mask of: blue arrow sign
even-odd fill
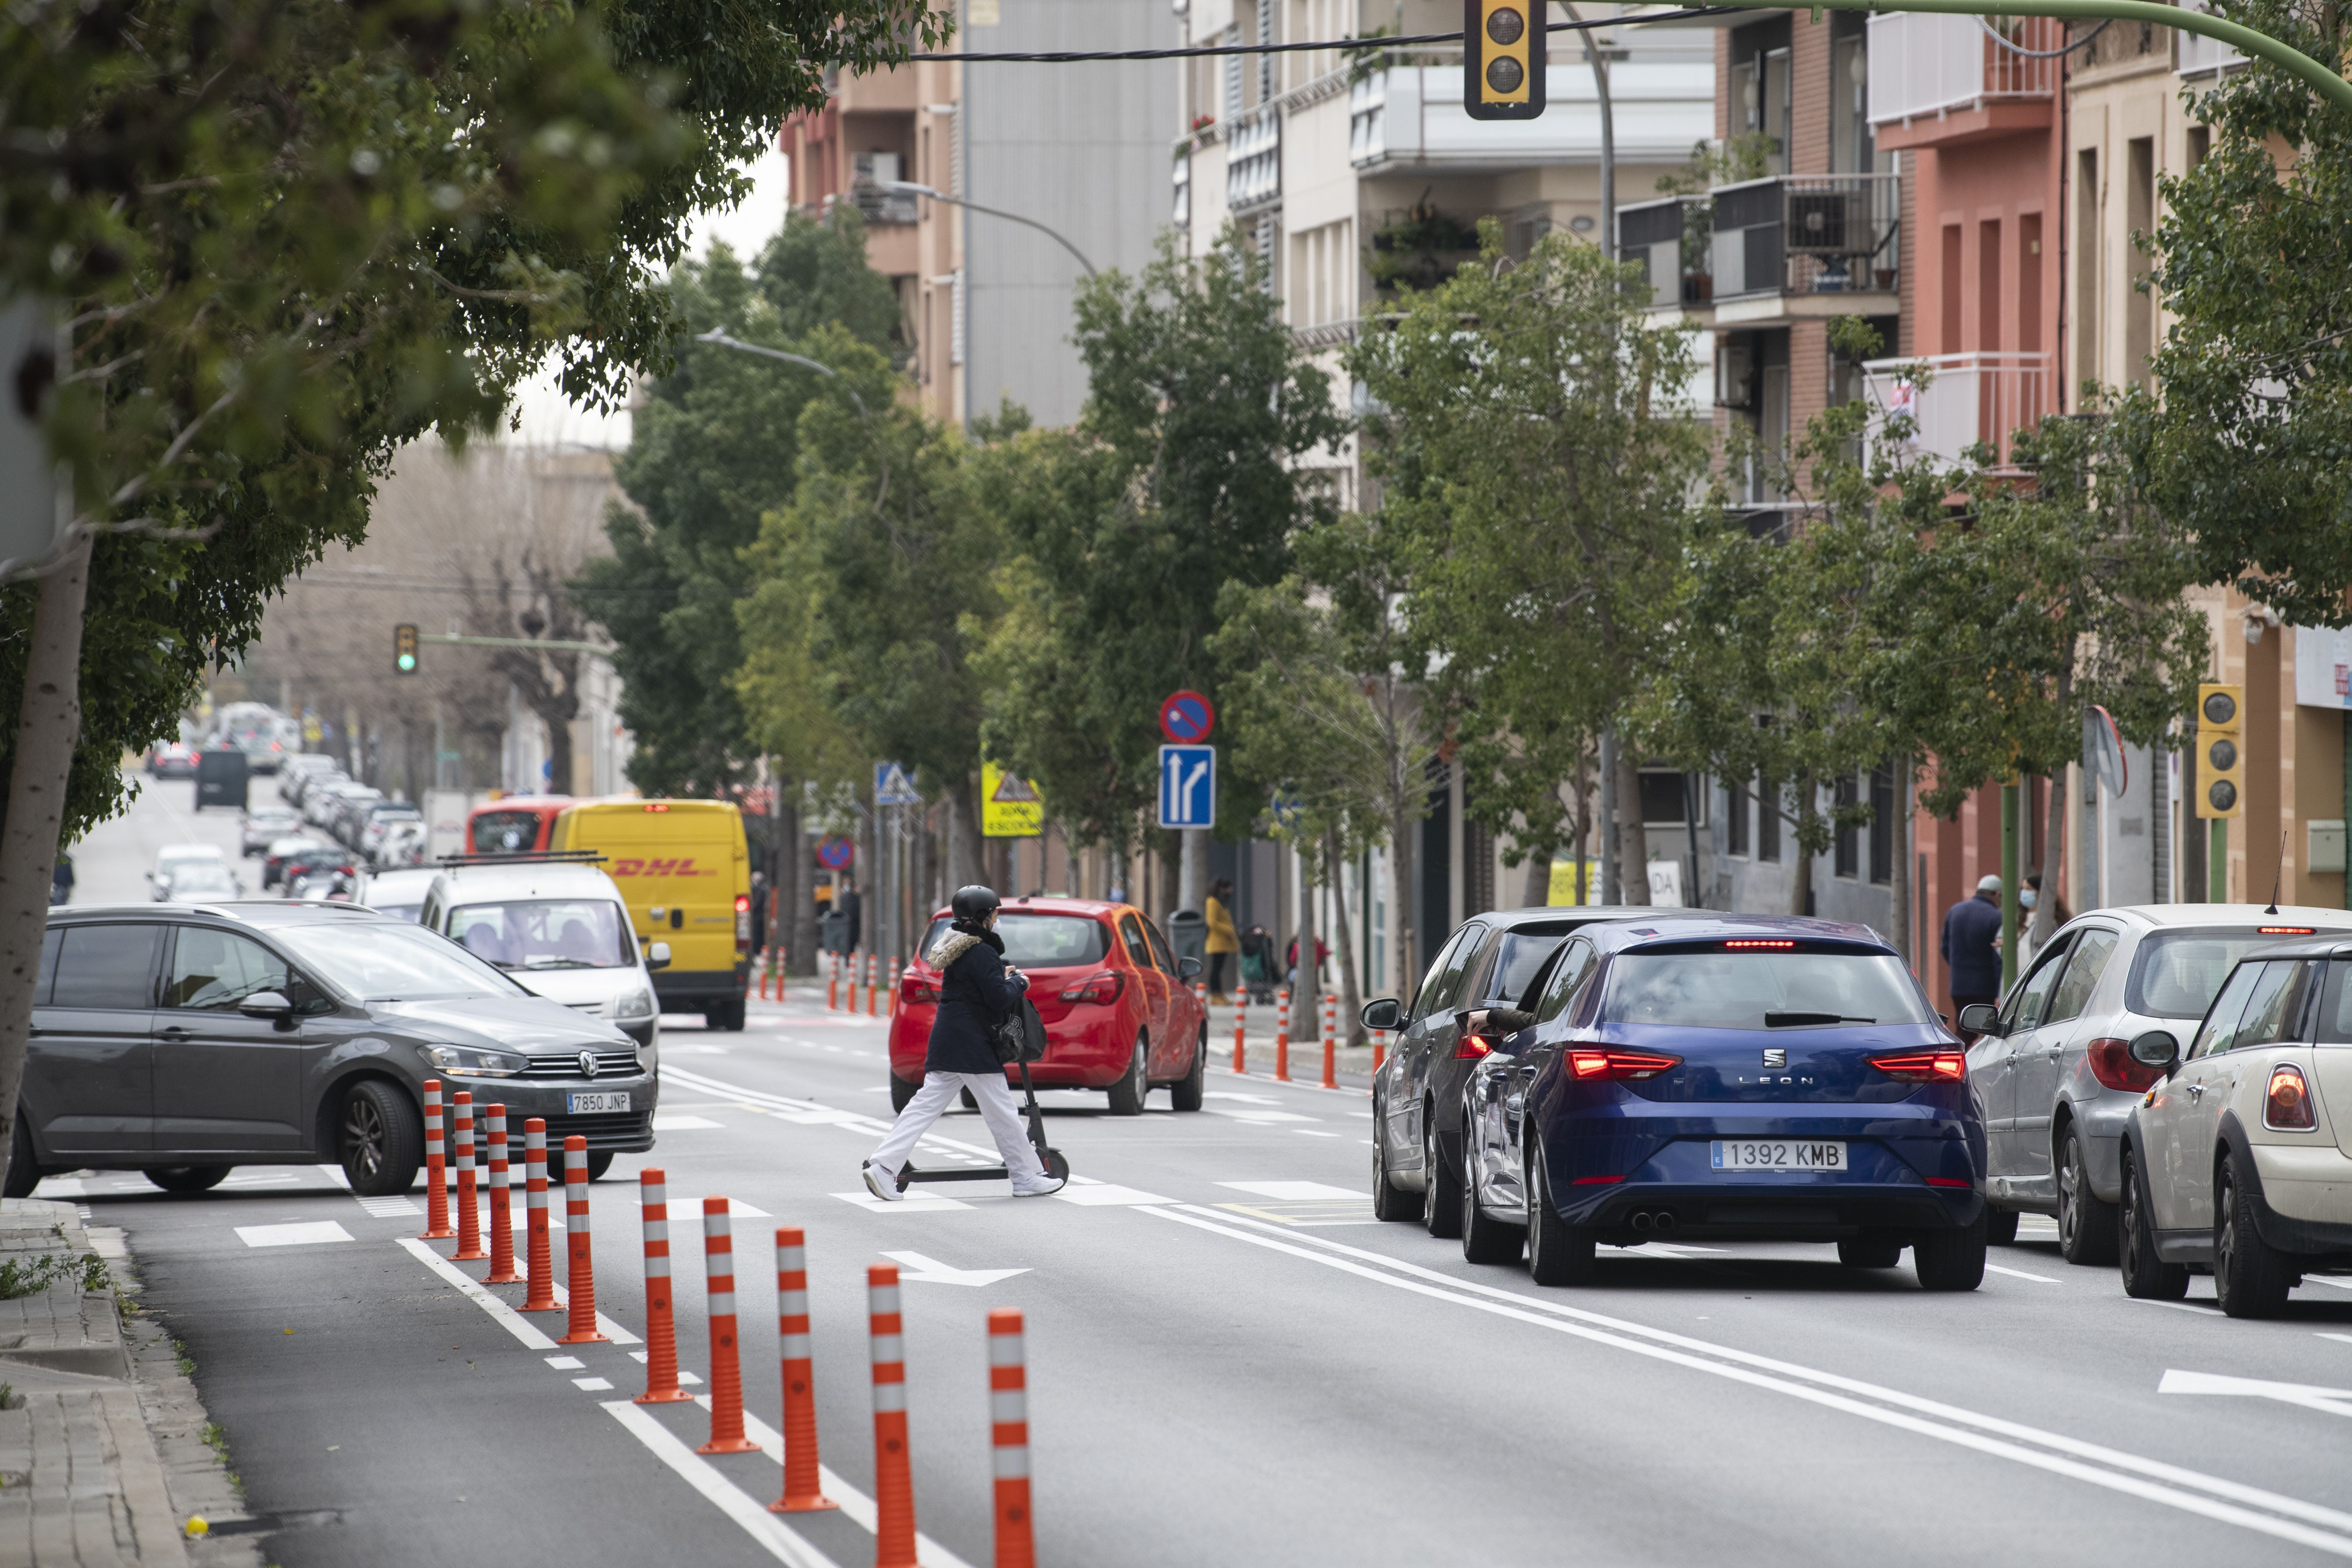
[[[1160,795],[1159,826],[1164,828],[1205,828],[1213,826],[1215,818],[1215,748],[1213,744],[1187,745],[1166,744],[1160,747]]]

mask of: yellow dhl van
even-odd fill
[[[658,940],[670,944],[670,963],[652,974],[663,1012],[700,1013],[710,1029],[742,1029],[751,963],[750,860],[740,811],[730,803],[694,800],[619,800],[581,803],[559,813],[548,838],[550,851],[592,851],[606,857],[603,868],[617,884],[642,947]]]

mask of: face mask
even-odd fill
[[[2028,889],[2020,893],[2020,903],[2021,908],[2031,910],[2036,907],[2038,894],[2034,889]]]

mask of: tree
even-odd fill
[[[1558,789],[1608,727],[1628,719],[1661,650],[1662,610],[1672,591],[1706,460],[1706,436],[1676,395],[1690,378],[1690,350],[1683,332],[1645,324],[1648,292],[1639,275],[1565,233],[1548,236],[1516,267],[1504,256],[1499,223],[1482,223],[1482,258],[1433,291],[1401,295],[1394,327],[1362,338],[1348,360],[1372,401],[1368,466],[1387,483],[1385,518],[1420,542],[1410,607],[1415,634],[1444,654],[1443,685],[1475,814],[1548,866],[1570,821]],[[1617,790],[1628,816],[1622,837],[1628,901],[1646,902],[1635,735],[1619,748]]]

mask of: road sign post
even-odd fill
[[[1160,748],[1159,826],[1171,829],[1208,828],[1215,820],[1215,746],[1167,744]]]

